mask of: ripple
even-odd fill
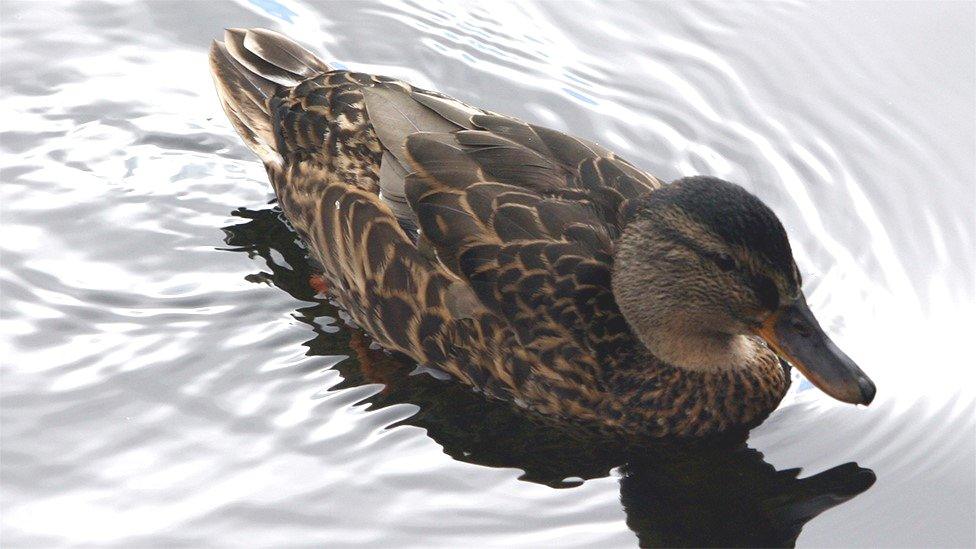
[[[235,3],[119,4],[3,3],[0,159],[2,418],[3,539],[8,546],[276,546],[286,543],[398,546],[623,546],[690,543],[711,527],[717,540],[735,523],[784,543],[797,535],[800,546],[855,545],[972,546],[976,400],[973,371],[961,347],[971,336],[974,298],[974,69],[973,12],[969,4],[613,4],[530,2],[494,4],[400,1],[320,5],[290,0],[241,0]],[[878,381],[879,396],[869,409],[840,405],[798,379],[781,409],[750,435],[750,448],[688,456],[626,456],[569,441],[492,402],[376,351],[341,311],[315,297],[304,252],[272,207],[265,173],[224,119],[206,69],[206,48],[222,27],[268,26],[292,35],[340,66],[401,77],[477,104],[599,141],[664,179],[705,172],[742,183],[769,204],[787,225],[811,305],[830,333]]]

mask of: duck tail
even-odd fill
[[[266,29],[225,29],[224,42],[214,40],[209,53],[210,66],[216,89],[226,115],[249,148],[267,164],[281,164],[281,157],[277,150],[269,101],[279,90],[296,86],[302,81],[330,70],[327,64],[287,37]]]

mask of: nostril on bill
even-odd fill
[[[794,319],[791,323],[792,328],[802,337],[809,337],[812,332],[808,324],[803,321],[799,319]]]

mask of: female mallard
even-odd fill
[[[863,372],[828,339],[807,306],[785,231],[772,211],[744,189],[712,177],[686,177],[667,186],[597,144],[468,105],[454,99],[389,78],[332,69],[305,49],[279,34],[263,29],[230,29],[210,50],[211,68],[225,112],[248,146],[263,160],[285,216],[309,247],[336,299],[379,344],[451,375],[491,396],[508,399],[544,415],[575,421],[621,436],[699,436],[758,424],[777,406],[791,382],[783,358],[798,367],[819,389],[844,402],[870,404],[876,388]]]

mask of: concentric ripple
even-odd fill
[[[2,537],[4,546],[424,546],[601,546],[734,544],[974,546],[976,371],[964,349],[974,327],[974,229],[974,9],[972,4],[618,3],[299,2],[288,0],[228,2],[1,2],[2,66],[0,321],[2,328]],[[838,404],[799,380],[779,411],[752,433],[748,449],[623,455],[575,442],[448,382],[418,373],[378,352],[308,285],[304,253],[275,209],[263,169],[241,143],[220,110],[207,69],[206,48],[223,27],[273,27],[302,41],[337,65],[409,79],[472,103],[596,140],[664,179],[705,172],[741,183],[769,203],[787,226],[812,307],[832,336],[878,382],[878,399],[867,409]]]

